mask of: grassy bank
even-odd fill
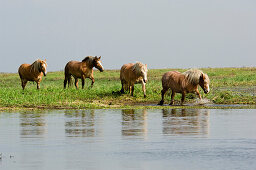
[[[157,104],[161,98],[160,94],[161,88],[161,78],[164,73],[173,69],[154,69],[149,71],[148,76],[148,82],[146,86],[147,92],[147,98],[143,99],[143,93],[141,89],[141,85],[136,85],[135,90],[134,97],[132,97],[127,94],[122,95],[112,94],[112,91],[118,91],[121,87],[118,70],[107,70],[102,73],[96,71],[94,72],[95,82],[94,87],[90,88],[91,81],[87,78],[86,83],[86,88],[82,90],[80,87],[77,91],[74,86],[73,87],[63,90],[63,82],[64,76],[63,72],[50,72],[43,79],[40,90],[36,90],[36,83],[29,82],[24,92],[20,84],[20,80],[18,74],[10,74],[0,73],[0,108],[4,109],[13,108],[46,108],[55,109],[68,108],[72,109],[93,108],[124,108],[139,107],[146,105]],[[209,99],[212,103],[219,104],[247,104],[252,105],[256,104],[256,68],[203,68],[203,72],[207,73],[211,80],[211,92],[206,95],[200,90],[203,98]],[[196,100],[197,97],[193,94],[186,95],[185,103],[190,103]],[[181,95],[177,93],[175,100],[178,105]],[[170,96],[166,96],[166,103],[170,102]],[[178,69],[177,70],[182,72],[186,70]],[[81,88],[81,81],[78,82]]]

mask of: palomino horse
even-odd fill
[[[45,77],[47,72],[46,69],[47,65],[46,60],[42,60],[38,59],[32,64],[23,64],[19,67],[18,71],[21,81],[23,90],[24,90],[27,83],[27,81],[35,81],[37,84],[37,89],[40,89],[40,83],[44,74]]]
[[[96,57],[91,56],[87,56],[81,61],[83,62],[75,61],[70,61],[66,64],[65,69],[65,73],[64,88],[66,88],[67,81],[69,87],[71,84],[71,75],[73,76],[75,80],[75,85],[77,89],[78,87],[78,79],[81,79],[82,81],[82,88],[84,88],[85,80],[86,78],[90,78],[92,81],[91,86],[92,88],[95,81],[93,75],[93,67],[95,67],[101,71],[99,72],[103,72],[104,70],[104,69],[101,63],[101,55],[100,57],[94,56]]]
[[[146,91],[145,87],[147,80],[147,72],[148,72],[147,68],[147,64],[142,64],[141,62],[138,62],[134,63],[125,64],[121,67],[120,74],[120,78],[122,86],[121,93],[124,93],[124,90],[128,90],[128,88],[131,95],[132,96],[133,96],[134,88],[134,84],[139,83],[143,84],[142,85],[142,89],[144,93],[144,97],[146,97]]]
[[[182,106],[185,99],[186,92],[187,93],[195,92],[201,100],[201,96],[198,89],[198,85],[200,85],[202,89],[203,89],[205,94],[209,93],[210,89],[209,90],[209,85],[210,81],[208,75],[197,69],[191,69],[183,73],[181,73],[177,71],[170,71],[164,74],[162,78],[162,86],[163,88],[161,92],[162,98],[162,99],[159,103],[159,105],[163,105],[164,101],[164,96],[167,90],[170,89],[172,90],[171,100],[170,104],[171,106],[174,102],[175,93],[181,93],[182,95],[181,104]]]

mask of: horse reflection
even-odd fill
[[[21,129],[20,134],[22,137],[43,137],[46,133],[46,126],[47,126],[45,118],[45,114],[40,112],[23,112],[21,113],[20,114],[20,125]]]
[[[98,135],[99,133],[95,126],[95,114],[94,110],[84,110],[80,111],[66,111],[65,114],[66,119],[65,126],[65,130],[66,136],[71,137],[93,137]]]
[[[209,131],[209,110],[197,109],[163,109],[163,134],[172,135],[199,135],[203,136],[208,135]]]
[[[125,136],[142,136],[146,137],[147,135],[147,112],[144,108],[144,110],[124,109],[126,110],[122,110],[122,135]]]

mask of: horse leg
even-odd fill
[[[68,83],[68,87],[72,86],[71,85],[71,75],[67,73],[65,73],[64,86],[64,90],[66,87],[67,82]]]
[[[64,86],[64,90],[66,87],[67,82],[68,82],[68,86],[70,86],[70,82],[71,76],[66,74],[65,73]]]
[[[68,80],[68,87],[71,87],[71,75],[70,75],[67,80]]]
[[[66,88],[67,80],[65,77],[64,82],[64,90]]]
[[[74,83],[77,90],[78,88],[78,78],[75,78],[75,83]]]
[[[176,92],[175,94],[174,90],[172,90],[171,100],[170,105],[173,105],[174,101],[174,99]]]
[[[24,90],[27,83],[27,80],[23,79],[20,81],[22,82],[22,86],[23,90]]]
[[[122,87],[120,91],[121,94],[124,94],[124,83],[125,82],[121,81]]]
[[[83,78],[81,78],[82,82],[82,89],[84,89],[85,81],[85,79]]]
[[[131,83],[128,82],[127,86],[129,91],[130,96],[131,94],[132,88]]]
[[[134,90],[134,85],[135,84],[131,85],[131,96],[133,96]]]
[[[124,84],[124,89],[125,91],[129,91],[129,85],[128,84]]]
[[[185,98],[186,93],[184,92],[182,92],[181,105],[183,105]]]
[[[145,87],[146,83],[142,82],[142,89],[144,94],[144,98],[146,98],[146,88]]]
[[[161,90],[161,94],[162,98],[160,102],[159,101],[158,105],[163,105],[164,101],[164,96],[166,92],[168,89],[169,88],[164,88]]]
[[[94,81],[95,83],[94,77],[90,77],[91,81],[92,79],[91,85],[91,89],[93,87]]]
[[[196,93],[201,101],[202,98],[200,94],[198,89],[196,89]]]
[[[39,91],[40,87],[40,81],[36,82],[37,84],[37,88]]]

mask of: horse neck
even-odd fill
[[[132,71],[134,78],[137,79],[140,77],[141,77],[143,76],[139,74],[138,75],[136,71],[134,72]]]
[[[30,65],[29,67],[29,71],[35,75],[40,75],[41,73],[40,71],[39,73],[38,69],[36,69],[32,66],[34,65]]]
[[[85,61],[87,62],[81,62],[83,63],[81,64],[89,69],[93,69],[93,67],[94,67],[92,62],[89,62]]]
[[[192,84],[192,83],[188,81],[188,80],[184,75],[184,80],[182,82],[182,87],[185,89],[193,89],[197,88],[199,84],[198,83],[196,84]]]

